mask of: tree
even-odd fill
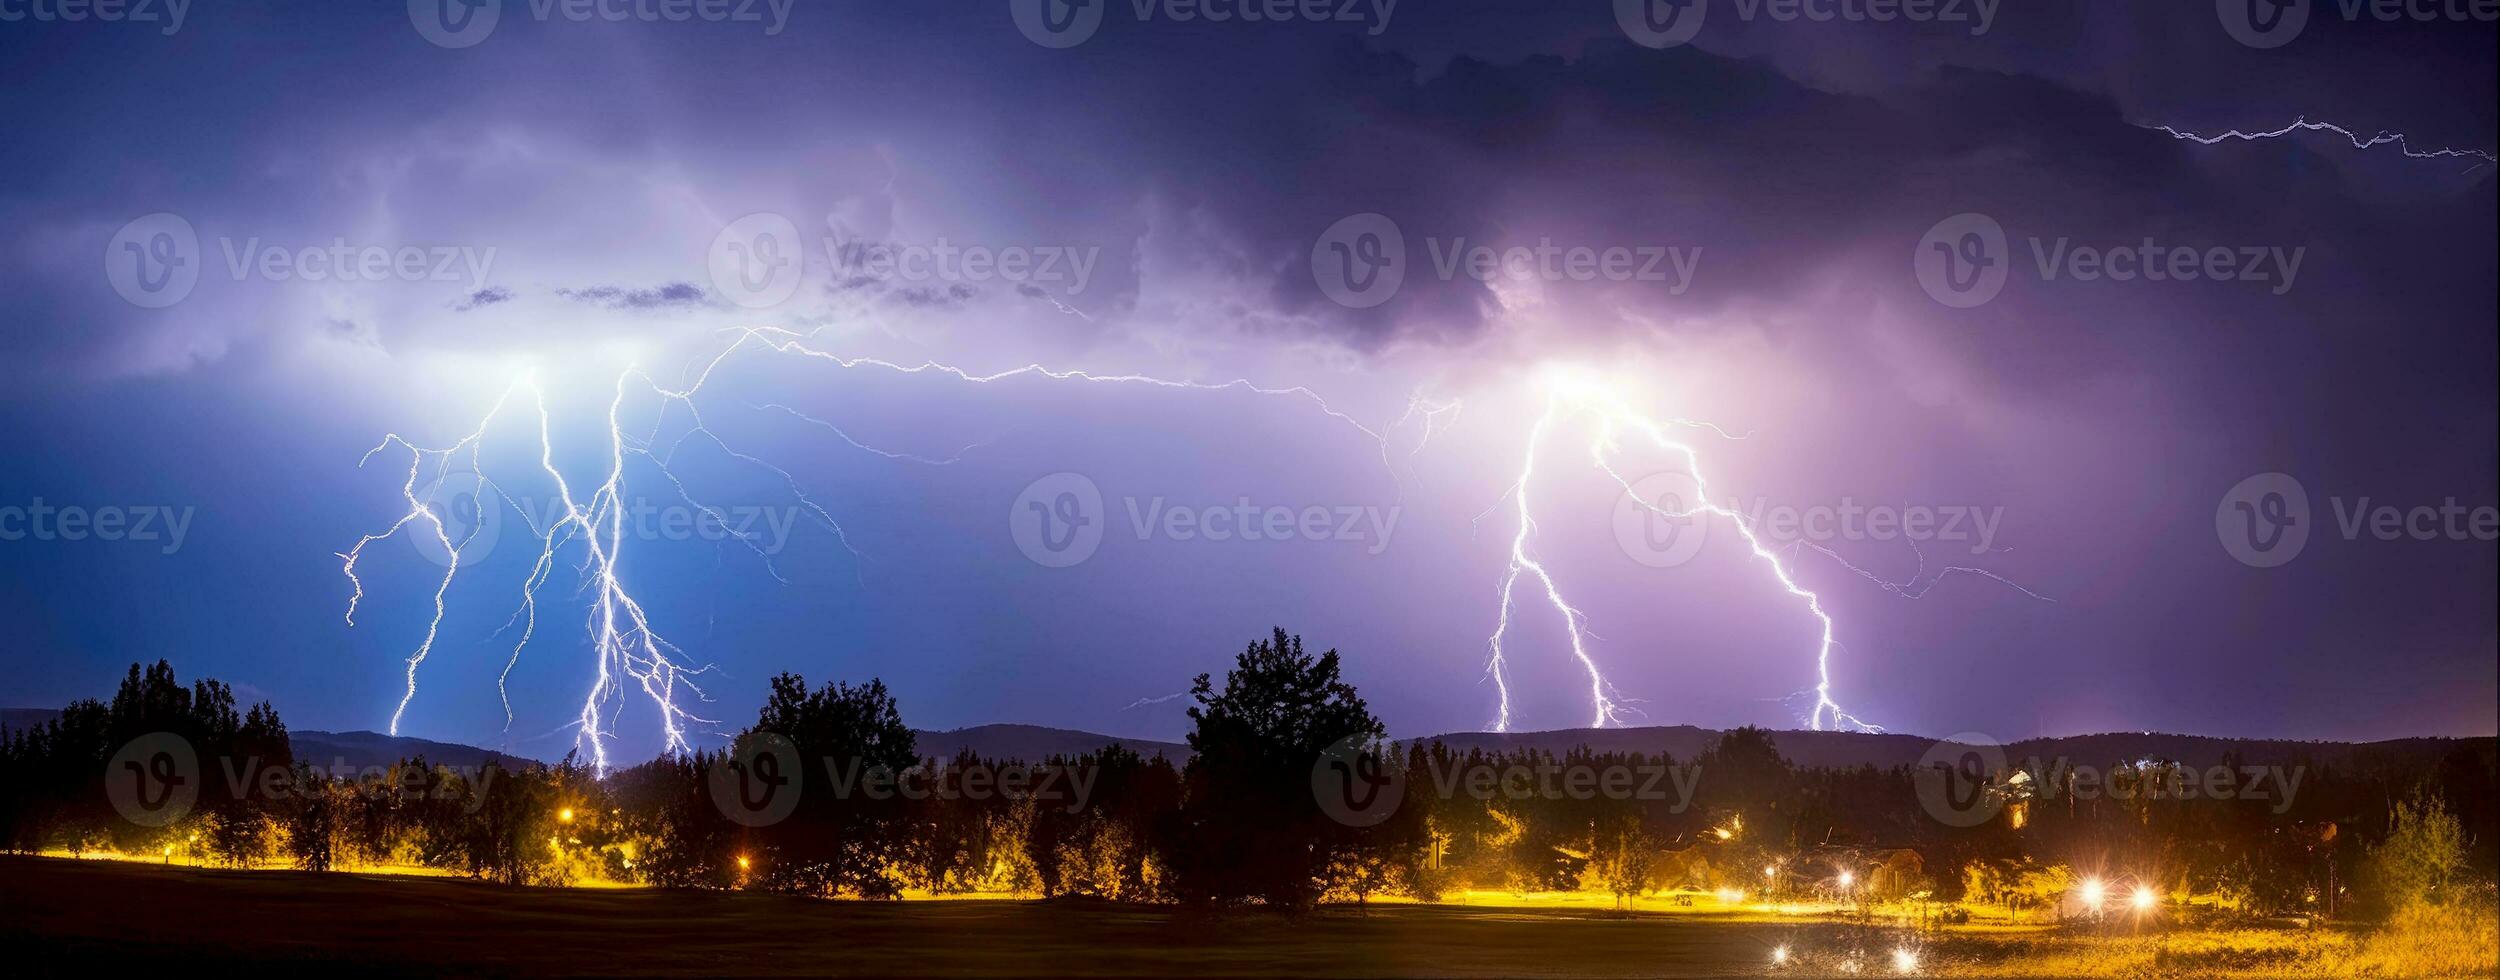
[[[1341,679],[1339,656],[1333,649],[1315,657],[1305,653],[1301,639],[1278,628],[1270,639],[1252,644],[1240,654],[1220,693],[1205,673],[1194,679],[1189,744],[1197,754],[1186,769],[1176,887],[1183,898],[1208,901],[1258,900],[1288,908],[1308,907],[1328,888],[1328,869],[1361,838],[1354,829],[1325,817],[1313,795],[1311,774],[1325,752],[1342,742],[1375,743],[1385,731],[1354,688]]]
[[[2391,828],[2386,840],[2371,853],[2375,871],[2386,905],[2392,908],[2443,900],[2447,886],[2465,866],[2467,849],[2463,829],[2438,796],[2425,792],[2398,804],[2391,816]]]
[[[770,695],[750,733],[769,732],[790,740],[797,749],[805,780],[831,784],[802,793],[790,820],[754,832],[763,845],[761,880],[769,888],[803,894],[890,898],[900,894],[899,870],[908,867],[911,806],[894,791],[897,778],[918,762],[913,733],[902,721],[894,699],[879,679],[858,686],[837,682],[810,691],[801,675],[786,672],[772,680]]]

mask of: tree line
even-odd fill
[[[1914,767],[1803,768],[1781,756],[1773,733],[1739,728],[1692,760],[1642,753],[1453,750],[1439,743],[1393,745],[1331,650],[1314,654],[1281,629],[1243,649],[1224,678],[1195,678],[1188,760],[1144,756],[1125,747],[1035,761],[924,758],[883,683],[810,685],[794,673],[775,678],[756,720],[723,750],[671,755],[602,775],[577,761],[451,767],[413,758],[379,771],[341,775],[293,759],[284,724],[267,703],[238,714],[230,688],[210,679],[183,688],[167,663],[133,667],[110,702],[77,701],[52,722],[0,734],[0,848],[18,852],[105,852],[239,866],[428,868],[515,884],[618,883],[878,899],[918,892],[1083,896],[1121,902],[1252,903],[1291,908],[1388,894],[1435,901],[1469,891],[1732,892],[1767,900],[1862,902],[1913,899],[2037,907],[2053,904],[2082,875],[2120,876],[2167,896],[2210,895],[2243,912],[2359,914],[2489,890],[2494,868],[2494,763],[2489,742],[2467,742],[2433,766],[2391,758],[2306,768],[2298,793],[2278,799],[2059,796],[2007,772],[1983,774],[1997,812],[1968,826],[1938,817]],[[133,819],[131,795],[164,794],[165,759],[130,752],[170,733],[193,755],[180,765],[195,795],[175,820]],[[2179,775],[2175,763],[2134,759],[2106,770],[2151,784]]]

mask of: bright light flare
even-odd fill
[[[1789,961],[1791,953],[1788,947],[1783,945],[1774,948],[1771,953],[1771,961],[1774,966],[1784,965]]]
[[[2130,902],[2134,910],[2139,913],[2150,912],[2158,905],[2158,896],[2150,887],[2140,886],[2133,890]]]
[[[2098,910],[2103,906],[2106,898],[2106,886],[2098,877],[2085,878],[2079,886],[2078,893],[2080,902],[2089,909]]]
[[[1897,973],[1906,974],[1911,974],[1917,971],[1919,964],[1919,958],[1916,952],[1907,948],[1896,948],[1891,955],[1892,965]]]

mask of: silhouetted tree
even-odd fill
[[[778,734],[796,745],[808,785],[790,819],[754,832],[763,866],[755,870],[768,888],[805,894],[889,898],[899,894],[909,855],[910,805],[894,791],[896,779],[917,762],[913,733],[901,720],[894,700],[879,679],[860,686],[837,682],[810,691],[802,677],[787,672],[773,679],[769,696],[752,731]]]
[[[1186,797],[1179,821],[1175,885],[1181,898],[1205,901],[1259,900],[1294,909],[1310,905],[1328,888],[1328,869],[1356,838],[1352,829],[1323,815],[1312,792],[1312,772],[1326,750],[1347,739],[1374,742],[1385,731],[1353,687],[1341,679],[1338,655],[1333,649],[1315,657],[1304,653],[1302,641],[1278,628],[1271,639],[1252,644],[1239,655],[1220,692],[1205,673],[1194,680],[1189,743],[1196,754],[1186,772]]]

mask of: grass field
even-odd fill
[[[758,894],[513,888],[460,879],[204,869],[21,857],[0,859],[0,944],[12,965],[59,974],[200,966],[351,969],[360,974],[751,974],[959,975],[1630,976],[1898,975],[1895,950],[1911,951],[1920,975],[2017,976],[2178,976],[2473,975],[2465,972],[2390,972],[2369,959],[2370,938],[2347,933],[2185,932],[2153,938],[2099,939],[1996,927],[1920,937],[1898,929],[1830,921],[1547,907],[1521,909],[1420,905],[1328,908],[1297,917],[1257,912],[1212,914],[1085,902],[981,901],[869,903],[819,901]],[[1792,949],[1786,966],[1773,966],[1772,950]],[[2490,968],[2470,955],[2449,965]]]

